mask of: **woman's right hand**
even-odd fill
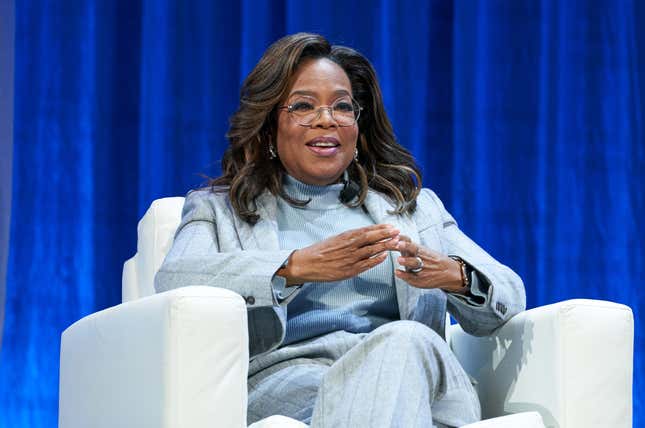
[[[377,265],[386,259],[388,251],[396,250],[399,240],[399,231],[389,224],[378,224],[347,231],[304,248],[294,251],[291,255],[286,266],[277,271],[277,275],[284,277],[287,281],[287,286],[309,282],[331,282],[351,278]]]

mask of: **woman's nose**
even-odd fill
[[[312,122],[310,126],[313,127],[318,127],[325,128],[334,127],[338,126],[338,125],[332,114],[332,107],[320,107],[317,112],[316,116]]]

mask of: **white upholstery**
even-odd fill
[[[309,426],[301,422],[285,416],[279,415],[275,415],[263,419],[250,425],[248,428],[306,428]]]
[[[184,197],[161,198],[154,201],[138,224],[137,231],[138,238],[137,243],[137,252],[134,257],[125,262],[122,279],[122,302],[130,301],[154,294],[154,276],[160,267],[173,242],[175,232],[180,222],[182,209],[184,202]]]
[[[633,315],[627,306],[609,302],[589,300],[571,300],[530,310],[514,317],[491,337],[476,338],[463,333],[458,325],[452,326],[451,343],[453,350],[468,373],[476,379],[484,417],[489,417],[531,410],[539,411],[547,427],[585,428],[594,427],[616,427],[627,428],[632,426]]]
[[[243,428],[246,424],[246,376],[248,368],[248,344],[245,301],[229,290],[195,285],[154,295],[153,278],[171,245],[175,230],[180,220],[183,198],[165,198],[154,202],[138,226],[138,253],[124,264],[122,291],[124,303],[86,317],[69,327],[62,335],[59,416],[59,428],[113,427],[128,428],[195,428],[208,427]],[[452,326],[449,332],[451,346],[467,371],[477,380],[484,416],[488,418],[530,411],[538,411],[548,428],[631,427],[631,391],[633,344],[633,319],[629,307],[601,301],[574,300],[531,310],[515,317],[492,337],[476,338],[464,334],[458,326]],[[468,425],[473,428],[537,427],[535,416],[528,413]],[[253,428],[300,427],[305,425],[281,416],[274,416],[254,424]]]
[[[119,305],[85,317],[68,328],[62,335],[60,385],[59,428],[172,427],[211,428],[215,426],[245,427],[246,381],[248,369],[248,342],[246,305],[241,296],[225,289],[198,286],[178,289]]]
[[[460,428],[545,428],[540,414],[534,411],[532,412],[527,412],[506,416],[498,417],[463,426]]]

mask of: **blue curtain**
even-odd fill
[[[204,181],[201,174],[218,175],[228,118],[236,108],[240,83],[269,44],[284,34],[300,31],[320,32],[336,43],[353,46],[371,58],[379,74],[387,108],[401,143],[411,149],[423,167],[425,185],[435,189],[469,235],[522,275],[526,283],[529,308],[576,297],[612,300],[632,306],[637,322],[645,307],[645,225],[636,219],[645,211],[645,6],[639,1],[488,1],[422,2],[329,0],[325,2],[250,0],[217,3],[171,0],[55,2],[26,0],[16,3],[15,102],[12,219],[6,295],[6,315],[0,359],[0,427],[50,427],[56,425],[60,333],[79,318],[120,302],[121,263],[135,252],[137,222],[153,198],[182,194]],[[643,334],[637,327],[635,344],[634,426],[644,425]]]
[[[0,0],[0,144],[0,350],[2,345],[2,334],[4,319],[6,273],[9,239],[11,202],[12,165],[13,153],[13,104],[14,60],[15,8],[13,2]]]

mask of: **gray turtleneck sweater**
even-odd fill
[[[399,319],[392,260],[390,255],[383,263],[351,279],[335,282],[303,284],[299,293],[295,292],[297,288],[285,289],[285,278],[274,276],[273,287],[277,300],[287,308],[287,324],[284,345],[340,330],[356,333],[367,333],[388,322]],[[316,186],[303,183],[290,176],[285,176],[283,184],[285,192],[296,200],[309,201],[304,207],[293,206],[281,198],[277,199],[277,218],[280,250],[297,250],[348,230],[375,224],[372,219],[362,208],[349,208],[338,201],[343,184]],[[469,266],[470,293],[457,296],[471,306],[482,306],[486,304],[489,282]]]
[[[286,335],[284,345],[340,330],[356,333],[367,333],[388,322],[399,319],[393,272],[393,262],[389,256],[384,262],[354,278],[333,282],[303,284],[301,291],[287,304],[287,318]],[[283,184],[285,192],[294,199],[311,201],[303,207],[294,206],[278,197],[277,210],[278,233],[280,249],[299,249],[348,230],[375,224],[370,216],[360,208],[350,208],[339,202],[339,194],[343,185],[316,186],[305,184],[287,175]]]

